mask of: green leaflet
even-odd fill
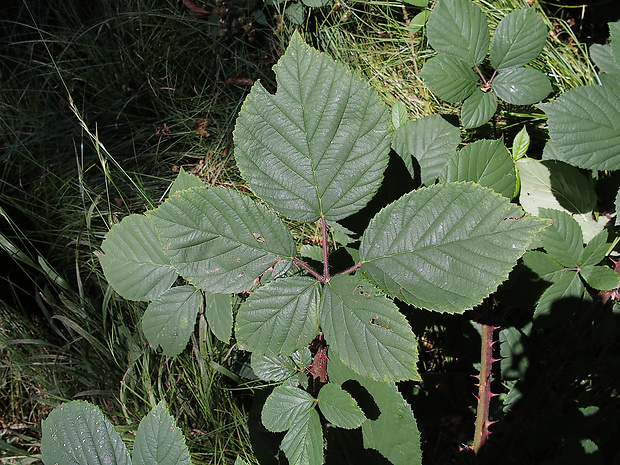
[[[473,181],[483,186],[488,187],[508,198],[512,198],[515,190],[516,178],[515,166],[509,153],[501,140],[477,140],[457,152],[447,163],[441,179],[447,181]]]
[[[434,9],[427,23],[427,34],[430,45],[437,51],[463,61],[470,67],[476,64],[480,64],[487,54],[489,47],[490,37],[487,20],[480,8],[468,0],[441,0]]]
[[[493,90],[499,98],[509,103],[517,105],[529,105],[540,101],[547,97],[552,90],[550,82],[543,72],[530,68],[520,67],[522,68],[513,68],[499,71],[493,82]]]
[[[83,401],[72,401],[55,408],[42,423],[42,441],[41,445],[42,459],[45,465],[64,464],[91,465],[99,465],[104,462],[111,465],[131,465],[130,456],[120,436],[98,407]]]
[[[422,453],[420,447],[420,434],[410,405],[405,401],[394,383],[383,383],[359,375],[345,366],[336,358],[331,358],[328,363],[328,371],[330,375],[330,380],[334,383],[346,386],[348,379],[357,382],[370,393],[380,413],[376,420],[367,420],[362,423],[363,447],[377,450],[394,465],[422,465]]]
[[[441,55],[437,55],[426,61],[422,69],[419,73],[431,91],[444,100],[450,103],[457,103],[463,101],[473,93],[477,87],[478,76],[473,71],[470,65],[458,59],[451,56]]]
[[[169,192],[169,197],[176,193],[180,191],[188,189],[192,187],[200,187],[205,185],[204,181],[201,180],[198,176],[188,173],[181,167],[179,172],[177,176],[171,186]]]
[[[462,125],[466,128],[475,128],[481,126],[491,119],[497,110],[498,104],[495,94],[492,92],[484,92],[480,89],[476,89],[463,103],[460,116]]]
[[[581,229],[576,221],[568,213],[557,210],[544,208],[539,211],[540,216],[552,219],[554,223],[542,232],[541,237],[544,248],[556,261],[566,267],[574,268],[578,266],[583,249],[583,235]]]
[[[388,294],[418,307],[444,312],[461,312],[476,306],[503,281],[535,235],[548,223],[543,220],[523,215],[523,211],[504,197],[476,184],[470,183],[448,183],[420,189],[407,194],[383,209],[372,219],[362,238],[360,253],[363,273]]]
[[[342,219],[358,211],[366,205],[378,188],[388,161],[389,143],[389,112],[376,93],[366,82],[329,58],[306,45],[299,34],[295,32],[286,52],[274,68],[279,88],[275,95],[269,94],[259,82],[254,86],[245,101],[236,124],[234,135],[236,160],[244,178],[254,193],[284,216],[301,222],[313,222],[323,215],[329,221]]]
[[[191,465],[191,459],[181,430],[177,427],[173,418],[168,411],[163,400],[157,406],[152,409],[146,417],[141,421],[136,434],[132,456],[133,465]]]
[[[307,385],[307,376],[306,372],[307,368],[312,362],[312,357],[309,350],[306,346],[305,348],[290,355],[269,356],[252,354],[251,359],[251,365],[254,372],[259,378],[266,381],[285,382],[290,381],[291,384],[302,384],[299,379],[303,376]]]
[[[392,107],[391,111],[391,115],[392,125],[395,130],[407,122],[407,109],[405,105],[400,101],[396,101]]]
[[[223,293],[240,292],[251,288],[259,276],[280,261],[288,259],[295,255],[295,246],[289,231],[273,212],[242,194],[233,190],[219,187],[201,187],[179,192],[171,197],[155,210],[149,212],[149,216],[154,222],[167,255],[181,276],[196,287],[210,292]]]
[[[565,272],[548,288],[544,292],[538,302],[534,314],[534,319],[544,315],[549,315],[554,305],[560,310],[567,305],[561,301],[564,300],[581,299],[586,291],[578,273],[574,272]]]
[[[318,332],[318,313],[320,293],[320,285],[318,281],[309,277],[291,277],[271,282],[254,291],[240,307],[237,317],[235,334],[240,347],[259,355],[268,355],[273,356],[281,354],[289,355],[309,345]]]
[[[221,341],[225,343],[229,342],[232,335],[233,323],[233,297],[229,294],[223,294],[207,293],[205,297],[205,315],[211,332]]]
[[[104,271],[105,276],[116,292],[126,299],[144,301],[151,300],[172,286],[178,275],[171,265],[170,260],[163,252],[153,223],[146,217],[142,215],[130,215],[111,228],[101,246],[104,253],[98,255]]]
[[[446,163],[456,152],[456,148],[461,141],[459,130],[438,115],[424,117],[405,123],[395,131],[393,140],[392,147],[404,161],[409,172],[414,180],[421,178],[422,183],[426,185],[434,183],[443,170]]]
[[[620,87],[610,87],[594,85],[575,88],[563,93],[554,102],[538,105],[548,116],[549,136],[561,155],[561,160],[578,167],[595,170],[620,170]]]
[[[392,300],[387,298],[371,284],[355,276],[337,275],[326,284],[322,297],[320,310],[321,326],[328,344],[330,358],[337,357],[346,365],[358,373],[373,379],[385,381],[396,381],[410,379],[420,379],[416,366],[417,360],[417,342],[409,324]]]
[[[142,318],[142,329],[149,343],[155,348],[160,345],[164,354],[171,357],[180,354],[187,344],[194,328],[198,312],[202,306],[203,300],[202,293],[192,286],[185,285],[171,288],[159,296],[149,304]]]
[[[505,16],[498,25],[493,36],[490,51],[490,58],[491,66],[497,70],[522,66],[534,60],[542,51],[546,42],[547,28],[540,17],[534,9],[528,8],[514,11]]]
[[[328,422],[337,427],[348,429],[354,429],[360,427],[366,419],[364,414],[352,396],[337,385],[332,383],[328,383],[321,388],[318,395],[318,406]]]

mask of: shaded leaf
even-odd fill
[[[543,72],[535,69],[522,67],[524,68],[512,68],[499,71],[493,82],[492,86],[493,90],[499,98],[509,103],[517,105],[527,105],[539,102],[549,95],[552,90],[550,82]]]
[[[240,307],[236,319],[236,338],[240,348],[250,351],[258,355],[269,355],[290,354],[309,345],[318,332],[318,312],[320,293],[320,285],[318,281],[309,277],[290,277],[271,282],[253,292]]]
[[[374,379],[386,381],[395,381],[409,379],[420,379],[416,369],[417,357],[417,344],[410,326],[394,302],[386,297],[371,284],[355,276],[337,275],[329,281],[323,292],[320,310],[322,330],[329,345],[330,357],[337,356],[356,372]]]
[[[523,263],[534,272],[542,279],[549,282],[553,282],[559,278],[563,273],[565,267],[548,254],[537,250],[530,250],[525,253],[523,257]]]
[[[427,23],[427,35],[430,45],[438,52],[467,62],[470,67],[483,61],[488,51],[490,39],[487,19],[481,9],[476,5],[468,0],[441,0],[435,7]]]
[[[42,423],[42,438],[41,449],[43,462],[47,465],[62,464],[99,465],[103,463],[114,465],[131,465],[130,456],[120,436],[98,407],[83,401],[72,401],[55,408]]]
[[[234,132],[236,161],[246,182],[255,194],[286,217],[303,222],[315,222],[322,214],[329,221],[342,219],[360,210],[373,197],[381,182],[388,159],[390,137],[388,109],[369,84],[326,55],[318,52],[305,44],[299,34],[295,32],[284,55],[274,68],[279,89],[274,96],[266,91],[260,83],[255,84],[243,105]]]
[[[447,161],[453,156],[461,140],[459,129],[447,122],[440,115],[432,115],[408,122],[395,131],[392,144],[393,148],[404,161],[409,172],[414,180],[418,177],[414,164],[413,157],[419,166],[421,180],[423,184],[432,184],[443,170]]]
[[[253,353],[251,357],[251,365],[254,372],[259,378],[266,381],[283,382],[300,374],[305,372],[308,365],[313,361],[309,350],[306,346],[305,348],[290,355],[266,356]]]
[[[579,261],[580,266],[593,265],[599,264],[605,257],[609,249],[610,245],[607,241],[608,237],[608,232],[604,230],[591,239],[584,249],[580,258]]]
[[[516,175],[514,164],[508,151],[501,140],[477,140],[457,152],[447,163],[443,178],[447,181],[473,181],[483,186],[488,187],[510,199],[515,191]]]
[[[532,8],[514,10],[504,17],[499,23],[494,33],[490,50],[490,61],[493,68],[498,70],[525,65],[535,59],[542,51],[546,42],[547,28],[539,14]]]
[[[161,346],[164,354],[171,357],[180,354],[186,346],[194,329],[197,314],[202,305],[202,294],[192,286],[177,286],[166,291],[151,302],[144,313],[142,320],[142,330],[152,347]]]
[[[460,118],[462,123],[465,128],[475,128],[481,126],[490,120],[495,113],[498,105],[495,95],[491,92],[484,92],[480,89],[477,89],[464,101],[461,110]]]
[[[98,255],[107,280],[118,294],[127,299],[132,300],[146,301],[151,300],[170,288],[178,276],[177,272],[171,267],[170,260],[164,253],[153,223],[146,217],[142,215],[129,215],[111,228],[101,246],[104,253]]]
[[[191,465],[190,456],[182,432],[178,427],[162,401],[150,411],[148,415],[141,421],[136,434],[132,455],[133,465]]]
[[[578,274],[573,271],[567,271],[562,274],[550,287],[545,290],[538,302],[534,314],[534,318],[549,314],[554,304],[558,304],[562,299],[581,299],[585,291],[585,288]]]
[[[348,429],[359,428],[366,419],[364,414],[352,396],[337,385],[333,383],[328,383],[321,388],[318,395],[318,404],[320,409],[326,420],[336,427]]]
[[[439,55],[427,60],[419,74],[423,79],[428,88],[440,98],[450,103],[457,103],[463,101],[473,93],[477,88],[477,82],[478,78],[472,69],[471,66],[460,60],[447,55]]]
[[[563,161],[572,165],[588,169],[599,170],[615,170],[620,169],[620,87],[607,87],[594,85],[571,89],[563,93],[551,103],[541,104],[540,108],[545,112],[548,118],[549,136],[561,155]]]
[[[236,191],[220,187],[201,187],[179,192],[149,214],[156,226],[167,255],[181,276],[198,288],[217,293],[241,292],[251,288],[261,274],[280,261],[295,256],[295,245],[290,233],[274,212]]]
[[[382,210],[372,219],[362,238],[360,253],[363,273],[390,295],[422,308],[444,312],[461,312],[476,306],[504,280],[535,235],[548,223],[540,219],[523,215],[521,208],[510,203],[508,199],[474,183],[448,183],[419,189],[405,195]]]
[[[221,341],[225,343],[229,342],[232,335],[233,321],[233,297],[229,294],[225,294],[207,293],[205,299],[205,315],[210,331]]]
[[[613,51],[610,45],[592,44],[589,49],[591,58],[596,64],[602,72],[609,73],[620,73],[620,65],[615,60]]]

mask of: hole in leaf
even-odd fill
[[[357,381],[353,380],[349,380],[342,384],[342,389],[346,391],[354,398],[366,417],[370,420],[376,420],[380,416],[381,412],[373,397],[366,388]]]

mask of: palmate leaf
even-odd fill
[[[475,64],[480,64],[488,52],[490,39],[488,23],[484,14],[480,8],[468,0],[440,0],[431,14],[427,24],[427,34],[430,45],[439,53],[449,55],[465,62],[471,67]]]
[[[236,336],[239,346],[258,355],[269,355],[290,354],[310,344],[317,334],[319,325],[318,314],[320,291],[320,285],[318,281],[309,277],[290,277],[269,283],[253,292],[246,300],[239,309],[236,320]]]
[[[525,65],[536,58],[542,51],[546,41],[547,28],[539,14],[531,8],[514,11],[505,16],[498,25],[491,41],[490,56],[491,67],[498,70]]]
[[[333,358],[328,361],[328,370],[331,382],[343,385],[349,380],[353,380],[359,383],[372,397],[380,413],[376,420],[367,420],[362,423],[363,447],[377,450],[394,465],[422,465],[422,454],[420,446],[420,434],[411,407],[404,399],[394,383],[385,383],[361,376],[342,364],[338,358]]]
[[[98,407],[83,401],[72,401],[55,408],[42,423],[42,441],[41,445],[42,459],[45,465],[65,464],[88,465],[99,465],[103,463],[114,465],[131,465],[130,456],[120,436]]]
[[[456,153],[447,163],[442,179],[446,181],[473,181],[483,186],[488,187],[508,198],[512,198],[515,190],[516,176],[515,167],[511,156],[501,140],[478,140],[468,145]]]
[[[419,307],[442,312],[462,312],[479,304],[504,280],[535,235],[547,225],[547,221],[525,215],[519,207],[510,203],[508,199],[474,183],[447,183],[420,189],[405,195],[382,210],[372,219],[362,238],[360,253],[363,273],[389,295]]]
[[[98,255],[107,280],[118,294],[127,299],[131,300],[148,301],[153,299],[172,286],[178,275],[171,265],[170,260],[164,253],[153,224],[148,218],[142,215],[129,215],[111,228],[101,246],[104,253]]]
[[[430,115],[404,124],[395,131],[392,147],[404,161],[411,176],[415,181],[419,176],[423,184],[432,184],[443,170],[446,163],[456,152],[456,148],[461,141],[459,129],[449,123],[438,115]],[[414,158],[419,167],[419,174],[414,165]]]
[[[164,354],[171,357],[180,354],[186,346],[193,331],[198,312],[202,306],[203,298],[201,293],[192,286],[177,286],[166,291],[151,302],[144,313],[142,320],[142,329],[149,343],[155,348],[160,345]]]
[[[477,88],[478,77],[467,63],[451,56],[442,55],[438,55],[426,61],[420,73],[425,83],[433,93],[442,99],[450,103],[457,103],[462,101],[471,95]]]
[[[524,68],[512,68],[499,71],[498,75],[494,78],[492,86],[493,90],[499,98],[509,103],[517,105],[527,105],[539,102],[549,95],[552,89],[550,82],[543,72],[535,69],[522,67]]]
[[[386,297],[371,284],[364,280],[354,276],[337,275],[329,281],[323,292],[320,310],[321,326],[328,344],[330,357],[338,356],[343,363],[364,376],[383,381],[396,381],[410,379],[420,379],[416,366],[417,360],[417,344],[410,326],[394,302]]]
[[[159,207],[148,214],[155,224],[166,253],[180,275],[196,287],[210,292],[223,293],[241,292],[251,288],[259,276],[277,263],[295,256],[295,245],[289,231],[273,212],[242,194],[233,190],[219,187],[200,187],[179,192],[171,197]]]
[[[497,100],[493,92],[484,92],[480,89],[476,89],[463,103],[461,110],[461,122],[465,128],[475,128],[484,124],[490,120],[497,110],[498,104]]]
[[[307,46],[296,32],[285,53],[274,68],[278,85],[277,93],[273,95],[266,91],[260,83],[255,84],[245,101],[237,121],[234,133],[236,161],[246,182],[255,194],[284,216],[302,222],[313,222],[322,215],[330,222],[347,217],[363,208],[379,188],[388,159],[389,147],[389,111],[372,88],[363,80],[327,56]]]
[[[620,170],[620,87],[609,87],[593,85],[575,88],[563,93],[553,102],[539,105],[541,109],[545,112],[548,118],[549,136],[561,155],[561,159],[567,163],[583,168],[595,170]]]
[[[182,432],[178,427],[162,401],[155,407],[141,421],[136,434],[132,456],[133,465],[191,465],[191,460]]]

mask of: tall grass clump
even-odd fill
[[[221,383],[228,347],[206,337],[197,338],[193,349],[172,361],[156,355],[146,343],[138,327],[143,308],[116,298],[103,276],[94,254],[110,226],[127,214],[152,207],[161,200],[180,166],[203,177],[208,183],[237,183],[240,177],[232,167],[231,133],[235,117],[252,80],[271,81],[267,70],[277,49],[270,38],[270,30],[253,22],[255,12],[241,4],[228,13],[213,8],[210,15],[194,16],[181,2],[145,0],[134,2],[61,2],[54,5],[26,0],[0,7],[0,259],[4,265],[0,278],[0,418],[1,430],[0,457],[25,463],[37,459],[41,419],[59,402],[80,397],[95,402],[129,432],[160,399],[165,399],[189,437],[192,454],[208,463],[225,463],[238,453],[252,462],[245,426],[245,409],[225,383]]]

